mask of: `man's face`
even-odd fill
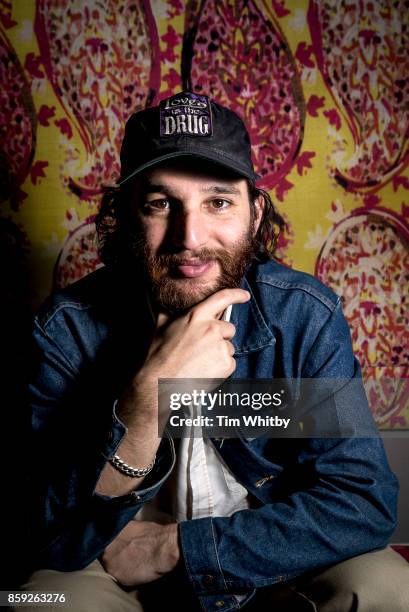
[[[176,312],[190,307],[222,288],[238,286],[254,253],[253,238],[258,228],[261,214],[261,203],[256,201],[255,211],[251,214],[247,183],[245,179],[227,178],[217,171],[211,173],[177,168],[163,168],[159,167],[144,176],[135,186],[132,210],[139,229],[139,236],[134,245],[135,256],[143,259],[156,302],[167,311]]]

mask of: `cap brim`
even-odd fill
[[[117,182],[117,186],[121,186],[137,175],[146,170],[158,165],[162,162],[171,159],[183,157],[187,157],[192,159],[196,158],[212,162],[219,166],[234,172],[243,177],[252,180],[257,180],[261,178],[261,176],[255,173],[251,173],[244,169],[233,161],[221,159],[217,154],[208,153],[194,153],[187,151],[176,151],[163,154],[163,155],[143,164],[134,170],[128,175]]]

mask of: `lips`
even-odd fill
[[[198,261],[192,260],[194,261],[185,261],[177,265],[176,268],[181,277],[188,278],[193,278],[201,276],[207,272],[213,264],[213,261],[206,261],[196,260]]]

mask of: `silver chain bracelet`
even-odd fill
[[[122,460],[118,455],[114,455],[109,461],[117,470],[126,475],[130,477],[137,478],[143,477],[150,473],[154,466],[156,459],[156,453],[150,465],[144,468],[135,468],[129,465]]]

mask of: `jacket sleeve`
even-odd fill
[[[33,337],[33,366],[28,389],[28,403],[31,419],[29,482],[30,498],[28,519],[31,526],[31,566],[71,571],[83,568],[100,555],[106,546],[146,502],[155,495],[172,470],[175,461],[174,442],[168,437],[164,437],[159,447],[154,468],[145,479],[141,488],[119,497],[108,497],[94,492],[97,482],[107,459],[114,455],[126,431],[126,426],[115,416],[114,402],[95,368],[96,374],[87,366],[81,372],[65,348],[75,344],[75,330],[60,325],[58,334],[52,333],[35,319]],[[70,345],[63,339],[70,335]]]
[[[388,467],[383,445],[371,416],[360,376],[359,365],[353,355],[349,329],[339,302],[324,324],[308,354],[304,366],[303,376],[347,381],[341,389],[325,401],[343,426],[350,426],[354,435],[340,438],[319,437],[291,440],[278,440],[288,448],[297,444],[296,460],[291,474],[284,469],[274,480],[269,500],[260,507],[238,511],[229,517],[203,518],[180,523],[180,536],[187,573],[205,609],[211,609],[221,596],[234,607],[234,594],[252,592],[256,588],[287,581],[300,575],[386,545],[396,525],[397,480]]]

